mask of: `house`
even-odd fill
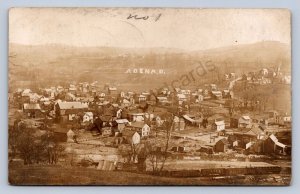
[[[57,90],[58,93],[60,93],[64,91],[64,88],[61,86],[57,86],[56,90]]]
[[[271,134],[264,142],[264,153],[271,154],[275,153],[276,154],[280,154],[285,155],[286,153],[287,146],[284,144],[280,142],[279,141],[275,135],[273,134]]]
[[[128,143],[132,145],[136,145],[140,143],[141,137],[139,133],[135,131],[127,130],[126,129],[122,131],[122,136],[127,142]]]
[[[30,103],[37,103],[40,99],[42,96],[37,94],[38,93],[30,93],[29,96]]]
[[[115,87],[108,87],[108,94],[112,96],[117,96],[118,92],[117,94],[117,88]]]
[[[225,138],[223,138],[221,139],[215,143],[214,148],[214,152],[226,152],[229,146],[229,143],[227,139]]]
[[[150,134],[150,126],[146,124],[142,127],[141,134],[142,132],[142,137],[148,137]]]
[[[252,128],[245,128],[237,129],[230,134],[228,131],[228,135],[229,133],[228,141],[234,146],[232,147],[237,147],[241,148],[246,149],[246,145],[250,142],[255,142],[263,139],[265,136],[264,132],[257,126],[253,126]]]
[[[217,85],[215,84],[210,84],[210,90],[213,91],[217,90]]]
[[[281,125],[291,126],[292,119],[291,116],[290,116],[286,114],[287,115],[282,115],[278,116],[278,124]]]
[[[158,96],[157,98],[158,102],[162,103],[167,102],[168,102],[168,98],[164,96]]]
[[[121,90],[120,95],[121,98],[125,98],[126,96],[125,92],[123,90],[122,92]]]
[[[246,145],[245,149],[246,153],[262,154],[265,152],[263,152],[264,146],[264,140],[259,140],[255,141],[252,141],[246,144],[245,147]]]
[[[70,84],[70,88],[69,86],[68,92],[75,95],[77,91],[77,87],[76,89],[75,85]]]
[[[274,110],[271,110],[264,113],[267,115],[268,124],[274,124],[278,123],[279,118],[279,114],[278,112]]]
[[[222,97],[222,92],[220,91],[211,91],[212,97],[216,99],[221,99]]]
[[[23,111],[24,114],[29,118],[39,118],[43,117],[43,115],[40,105],[37,103],[30,104],[28,103],[24,103],[22,107]]]
[[[78,102],[57,102],[55,105],[55,110],[56,118],[58,118],[60,122],[64,122],[73,121],[78,115],[78,113],[82,113],[87,111],[88,110],[88,106],[86,103]]]
[[[111,127],[105,127],[103,128],[102,129],[102,136],[107,137],[107,136],[111,136],[112,135],[112,131]]]
[[[146,101],[147,97],[146,96],[141,94],[141,95],[138,96],[138,101],[139,103],[144,102]]]
[[[241,116],[238,121],[238,127],[241,128],[250,128],[252,127],[251,118],[248,116]]]
[[[91,112],[85,112],[83,116],[83,123],[93,123],[93,113]]]
[[[125,127],[129,122],[127,119],[116,119],[115,122],[117,123],[117,127],[118,131],[122,132]]]
[[[215,130],[220,131],[225,130],[225,121],[224,120],[220,120],[216,119],[214,123],[212,124],[212,128]]]
[[[141,136],[141,138],[146,137],[148,137],[150,134],[150,127],[149,125],[144,123],[145,122],[135,122],[131,123],[128,127],[135,131],[137,131]]]
[[[183,101],[187,101],[187,98],[185,94],[177,94],[178,101],[185,102]]]
[[[261,75],[266,76],[269,74],[269,73],[268,69],[264,68],[260,71]]]
[[[204,96],[200,94],[196,95],[198,96],[196,100],[198,102],[202,102],[204,100]]]
[[[173,130],[176,131],[180,131],[185,129],[185,122],[183,118],[178,118],[180,117],[175,116],[173,120]]]
[[[121,103],[122,106],[125,107],[129,107],[131,104],[129,100],[125,99],[123,99]]]
[[[170,91],[169,90],[168,88],[164,88],[161,90],[161,94],[166,95],[168,95]]]
[[[30,89],[24,89],[22,93],[21,94],[22,97],[28,96],[29,97],[32,92]]]
[[[144,121],[144,113],[128,113],[128,120],[130,121],[137,122],[135,121],[140,122]]]
[[[144,116],[145,120],[150,121],[154,121],[155,116],[154,115],[153,113],[145,113]],[[158,115],[155,120],[156,120],[159,121],[157,120],[161,121],[160,117]]]

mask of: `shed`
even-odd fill
[[[27,117],[32,118],[38,118],[43,116],[41,108],[39,104],[37,103],[29,104],[31,103],[24,103],[22,109],[23,107],[23,112],[25,113]]]
[[[221,139],[215,143],[214,147],[214,151],[217,152],[226,152],[228,148],[229,144],[229,143],[226,138],[222,138],[224,139]]]

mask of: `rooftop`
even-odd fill
[[[88,108],[88,105],[84,103],[80,102],[59,102],[57,103],[60,109],[83,109]]]

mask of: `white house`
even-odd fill
[[[150,126],[146,124],[143,122],[135,122],[133,123],[130,124],[132,125],[128,126],[134,130],[134,131],[138,131],[141,135],[142,139],[144,137],[148,137],[150,134]]]
[[[93,123],[93,113],[91,112],[85,112],[84,116],[83,117],[83,123],[88,122]]]
[[[22,92],[21,96],[29,96],[32,91],[30,89],[26,89]]]
[[[130,102],[129,100],[125,99],[122,100],[122,105],[125,107],[129,107],[131,103]]]
[[[141,95],[138,96],[138,100],[139,102],[143,102],[146,101],[146,96],[145,96],[141,94]]]
[[[132,145],[136,145],[140,143],[141,137],[139,133],[135,131],[125,130],[123,131],[122,132],[122,136],[125,138],[128,143]]]
[[[264,76],[268,75],[269,72],[268,69],[264,68],[261,70],[261,74]]]
[[[134,122],[138,121],[136,122],[140,122],[144,121],[144,115],[146,114],[142,113],[129,113],[130,120],[129,118],[129,120]]]
[[[199,94],[197,99],[195,100],[198,102],[202,102],[204,100],[204,96],[200,94]]]
[[[141,130],[142,137],[148,137],[150,134],[150,126],[146,124],[145,123]]]
[[[238,127],[241,128],[251,128],[252,126],[251,122],[252,122],[250,117],[248,116],[243,116],[239,118],[238,123]]]
[[[184,94],[177,94],[177,97],[179,101],[186,101],[187,99],[186,95]]]
[[[217,121],[217,120],[213,123],[212,127],[214,127],[212,128],[218,131],[226,130],[225,129],[225,124],[224,120]]]

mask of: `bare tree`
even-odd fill
[[[168,157],[168,151],[170,143],[171,131],[173,126],[172,121],[172,117],[168,117],[170,118],[167,118],[162,127],[164,135],[163,137],[157,137],[154,139],[148,140],[145,145],[145,147],[147,154],[147,158],[151,165],[153,174],[160,174],[163,170],[166,161]]]

